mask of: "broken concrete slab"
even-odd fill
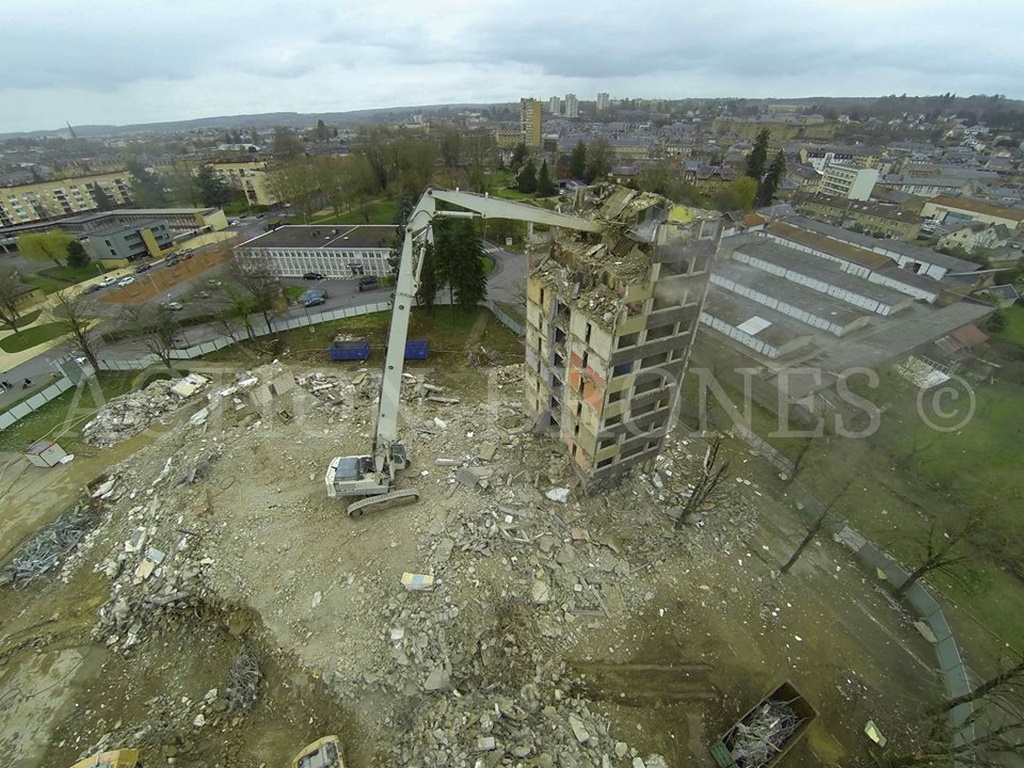
[[[549,603],[551,600],[551,590],[550,586],[546,581],[539,579],[535,579],[531,589],[531,599],[535,604],[542,605]]]
[[[429,574],[419,574],[408,572],[403,572],[401,579],[401,583],[407,591],[427,591],[434,589],[434,576]]]
[[[549,490],[545,494],[546,498],[552,501],[565,504],[568,500],[569,494],[570,492],[568,488],[562,487],[556,487]]]
[[[575,737],[580,744],[584,744],[590,739],[590,735],[583,723],[579,718],[574,715],[570,715],[568,721]]]
[[[456,475],[456,480],[463,485],[472,488],[482,481],[490,478],[493,474],[493,469],[489,467],[479,467],[471,466],[459,469]]]
[[[486,442],[480,445],[478,453],[478,458],[482,461],[491,461],[495,456],[497,449],[496,443],[492,442]]]
[[[443,667],[438,666],[433,668],[428,674],[423,684],[424,690],[429,691],[447,690],[450,686],[450,677]]]

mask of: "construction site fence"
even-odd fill
[[[173,361],[192,360],[228,347],[242,341],[327,322],[369,314],[392,311],[390,302],[384,301],[349,307],[307,313],[295,317],[271,319],[269,325],[263,317],[250,317],[248,327],[238,323],[222,335],[189,346],[170,350],[167,356]],[[45,388],[0,414],[0,432],[75,386],[83,374],[81,367],[73,363],[70,356],[54,362],[63,375]],[[161,357],[153,353],[127,359],[102,358],[98,361],[101,371],[137,371],[164,364]],[[480,304],[488,309],[498,321],[519,337],[525,334],[525,326],[488,298]],[[437,296],[437,303],[443,305],[450,304],[449,296]]]
[[[934,638],[932,644],[948,700],[970,693],[971,689],[966,667],[948,622],[939,604],[919,580],[908,587],[902,596],[904,602],[930,631]],[[909,571],[893,557],[861,535],[848,521],[833,512],[826,523],[826,529],[832,533],[834,540],[849,549],[860,564],[870,572],[884,575],[886,581],[896,591],[909,579]],[[730,424],[729,428],[756,451],[785,473],[791,475],[794,470],[793,462],[753,431],[739,425]],[[954,746],[972,743],[975,737],[972,715],[974,711],[974,705],[968,702],[953,708],[948,714],[948,722]],[[803,506],[802,512],[808,521],[817,519],[823,512],[818,499],[797,479],[787,489],[791,497]]]

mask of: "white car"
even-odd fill
[[[117,278],[110,276],[106,276],[100,281],[99,285],[103,287],[107,287],[113,285],[117,282]]]
[[[175,311],[179,311],[183,309],[183,303],[176,301],[170,301],[162,304],[161,306],[168,310]]]
[[[124,277],[117,281],[117,285],[120,287],[124,287],[135,283],[135,276],[129,275]]]

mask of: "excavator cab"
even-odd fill
[[[139,753],[138,749],[118,749],[95,754],[74,764],[71,768],[134,768],[138,767]]]
[[[333,734],[322,738],[308,745],[295,756],[291,763],[291,768],[344,768],[344,763],[341,752],[341,747],[339,738]]]

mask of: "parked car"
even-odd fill
[[[172,266],[179,263],[182,259],[182,257],[176,254],[172,254],[164,260],[164,266]]]
[[[379,281],[377,277],[373,276],[359,278],[358,284],[358,288],[360,292],[377,288],[379,287]]]
[[[311,289],[301,295],[299,300],[303,307],[310,307],[324,304],[327,296],[326,291],[315,289]]]
[[[135,269],[136,274],[143,273],[152,269],[152,265],[148,263],[143,263],[138,265]]]
[[[132,284],[136,281],[134,276],[130,275],[124,277],[117,281],[117,286],[124,287]]]
[[[103,277],[99,284],[102,287],[107,287],[113,285],[117,282],[117,278],[113,276],[107,276]]]
[[[183,309],[183,303],[176,301],[171,301],[169,302],[165,302],[160,305],[164,308],[173,311],[179,311]]]
[[[308,272],[303,275],[303,279],[308,280],[315,280],[317,281],[325,279],[325,277],[322,273],[316,272]]]
[[[82,293],[87,294],[93,293],[98,291],[102,289],[103,285],[101,284],[91,284],[83,289]]]

